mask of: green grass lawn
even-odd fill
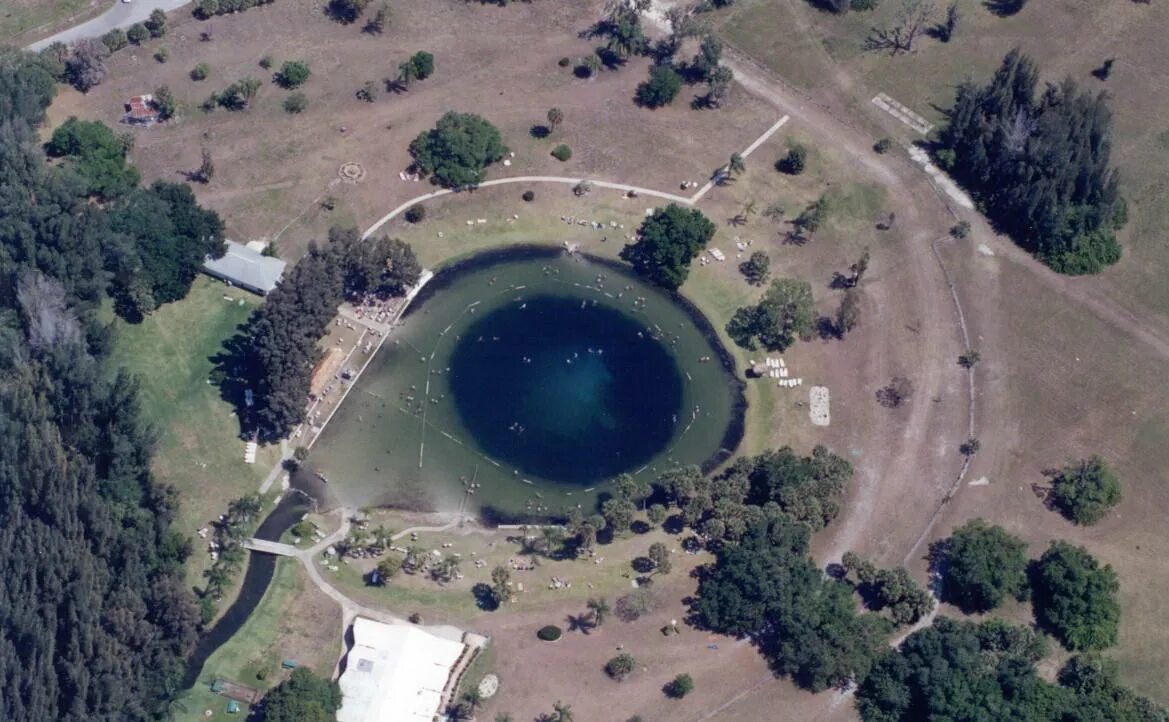
[[[279,681],[280,653],[274,646],[280,633],[282,615],[289,603],[305,584],[299,572],[299,562],[291,559],[280,559],[269,587],[263,598],[241,629],[208,659],[195,686],[179,698],[175,705],[173,720],[177,722],[191,722],[208,719],[203,715],[208,708],[214,712],[213,719],[223,717],[228,700],[212,692],[210,687],[215,680],[221,678],[262,690]],[[259,680],[256,675],[262,668],[266,673],[266,680]],[[246,717],[246,706],[241,705],[242,709],[239,717]]]
[[[47,35],[51,31],[74,21],[80,21],[100,12],[113,3],[103,0],[7,0],[0,7],[0,45],[9,41],[24,40],[21,36],[27,33],[30,37]]]
[[[276,451],[261,451],[254,466],[243,462],[244,443],[239,437],[239,425],[231,406],[220,398],[218,388],[207,381],[213,366],[211,359],[259,303],[256,297],[201,276],[184,300],[166,305],[138,325],[115,321],[114,363],[140,378],[142,413],[159,433],[153,467],[158,482],[174,486],[181,493],[177,529],[188,535],[225,511],[229,501],[256,490],[278,455]],[[199,547],[188,568],[195,584],[208,558]]]

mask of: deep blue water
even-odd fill
[[[679,369],[665,344],[651,338],[653,330],[621,311],[576,298],[540,295],[527,298],[525,303],[501,307],[476,320],[463,334],[450,359],[450,388],[460,419],[489,456],[524,475],[533,475],[586,486],[643,466],[669,443],[682,412],[683,383]]]

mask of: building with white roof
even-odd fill
[[[434,635],[414,625],[386,624],[358,616],[353,623],[353,646],[347,656],[344,672],[339,679],[342,696],[342,705],[337,714],[337,722],[431,722],[440,715],[443,696],[457,662],[467,648],[463,643]]]
[[[206,258],[202,268],[207,274],[260,295],[265,295],[273,290],[282,277],[286,263],[278,258],[267,256],[249,246],[230,241],[225,241],[225,254],[219,258]]]

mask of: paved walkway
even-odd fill
[[[586,182],[597,188],[617,190],[626,193],[633,192],[641,196],[647,196],[685,205],[694,205],[716,184],[713,179],[691,196],[684,196],[628,184],[578,177],[544,176],[517,176],[486,181],[480,184],[478,188],[515,184],[549,183],[574,186],[582,182]],[[362,237],[367,238],[376,232],[385,224],[415,204],[454,193],[448,189],[442,189],[415,197],[399,205],[377,221],[366,230]],[[744,159],[790,120],[789,115],[784,115],[740,154]]]
[[[29,45],[28,50],[38,51],[55,42],[72,43],[85,38],[96,38],[115,28],[127,28],[135,23],[145,21],[156,8],[169,12],[188,4],[191,0],[134,0],[130,2],[115,2],[105,13],[93,19],[62,31]]]

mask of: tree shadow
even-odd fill
[[[663,522],[662,529],[668,534],[674,535],[681,534],[685,529],[685,522],[681,514],[672,514]]]
[[[383,81],[386,92],[392,94],[399,95],[407,93],[410,87],[400,78],[385,78]]]
[[[594,51],[596,55],[606,69],[611,70],[617,70],[623,67],[628,63],[628,59],[622,56],[605,46],[598,46]]]
[[[541,124],[535,124],[529,130],[529,135],[535,139],[545,139],[550,135],[551,131],[548,126]]]
[[[652,531],[652,526],[644,520],[635,520],[631,525],[630,529],[635,534],[642,535]]]
[[[640,556],[635,558],[631,562],[631,567],[640,574],[649,574],[654,570],[655,566],[653,561],[647,557]]]
[[[472,588],[472,594],[475,600],[476,606],[480,609],[486,611],[496,611],[500,605],[491,587],[485,583],[480,582],[475,584]]]
[[[242,438],[249,430],[251,413],[255,407],[248,406],[248,390],[257,388],[257,380],[259,373],[259,365],[252,351],[250,340],[250,321],[237,327],[237,333],[225,340],[219,352],[208,358],[213,365],[208,379],[211,384],[218,387],[220,398],[232,406],[239,423],[239,433]],[[253,394],[253,404],[261,402],[258,394]]]
[[[580,613],[575,615],[571,614],[566,616],[566,622],[568,631],[576,631],[586,635],[590,634],[594,626],[592,619],[588,613]]]
[[[1026,0],[985,0],[983,4],[986,9],[993,14],[999,17],[1009,17],[1014,15],[1021,11],[1026,3]]]

